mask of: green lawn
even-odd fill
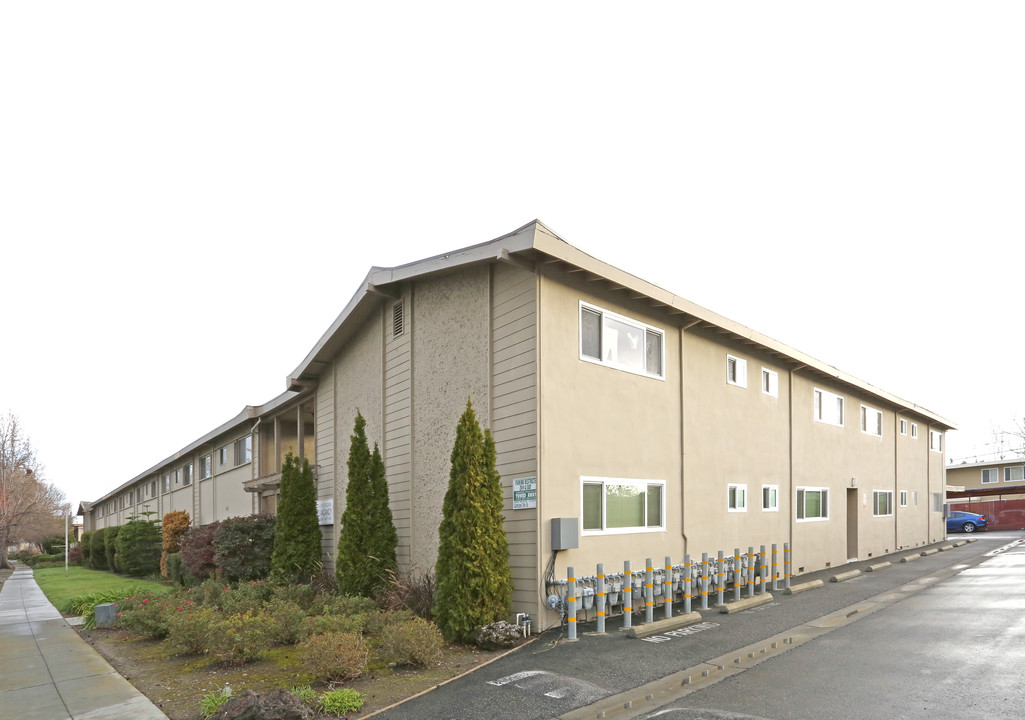
[[[67,578],[63,567],[34,569],[34,576],[38,584],[51,603],[59,609],[70,599],[79,595],[132,588],[156,591],[168,589],[167,585],[154,581],[124,577],[108,572],[85,569],[78,566],[70,566]]]

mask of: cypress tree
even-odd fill
[[[304,457],[301,461],[290,451],[286,456],[282,469],[271,566],[273,577],[289,583],[295,581],[308,582],[320,567],[322,537],[316,503],[316,488],[308,460]]]
[[[507,538],[505,534],[500,476],[496,469],[496,451],[490,431],[482,432],[470,400],[459,422],[451,458],[450,483],[443,502],[443,517],[439,530],[439,547],[436,568],[436,585],[433,615],[435,622],[449,640],[469,640],[477,629],[507,616],[511,608],[512,585]]]
[[[346,490],[346,506],[341,519],[336,566],[336,575],[340,592],[350,595],[371,596],[384,585],[388,577],[396,568],[397,531],[394,526],[388,498],[388,488],[383,461],[376,443],[371,454],[366,434],[366,423],[361,413],[357,412],[350,447],[348,462],[348,482]]]

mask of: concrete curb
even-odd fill
[[[824,583],[820,578],[816,580],[794,585],[784,591],[784,595],[794,595],[809,590],[825,586]]]
[[[831,577],[829,582],[842,582],[862,575],[861,570],[852,570],[847,572],[839,573]]]
[[[697,611],[691,611],[693,612],[666,619],[651,622],[632,627],[626,630],[626,637],[633,638],[643,638],[660,634],[702,621],[702,616]]]
[[[732,602],[721,604],[719,610],[720,614],[728,614],[742,611],[754,607],[769,603],[773,601],[772,595],[766,592],[762,594]]]
[[[868,566],[865,570],[865,572],[874,572],[891,566],[891,563],[889,561],[885,561]]]

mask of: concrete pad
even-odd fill
[[[64,699],[75,720],[82,720],[86,718],[101,719],[162,720],[167,717],[124,678],[114,672],[109,674],[71,680],[56,683],[57,688]]]
[[[784,595],[791,595],[798,594],[805,591],[817,588],[824,587],[824,582],[820,579],[794,585],[784,591]]]
[[[39,685],[35,685],[5,692],[0,692],[0,707],[4,708],[5,716],[22,720],[72,720],[70,715],[55,687],[48,682]]]
[[[720,614],[728,614],[738,612],[769,603],[773,601],[773,596],[769,593],[764,593],[753,597],[743,598],[740,600],[720,605],[719,610]]]
[[[630,638],[643,638],[661,634],[665,632],[696,623],[702,621],[702,616],[697,612],[689,613],[670,618],[643,624],[629,628],[626,632],[626,636]]]
[[[861,570],[852,570],[834,575],[830,578],[830,582],[842,582],[862,575]]]
[[[874,572],[891,566],[891,562],[887,561],[886,562],[882,562],[871,565],[866,568],[864,572]]]

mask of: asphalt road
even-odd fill
[[[1025,704],[1025,544],[1017,544],[945,579],[941,579],[862,618],[827,633],[792,650],[639,717],[663,720],[708,720],[739,717],[812,718],[819,720],[853,720],[885,716],[911,720],[942,717],[975,718],[1021,718]]]
[[[579,641],[569,643],[560,629],[548,631],[530,644],[470,674],[376,716],[385,720],[436,718],[443,720],[527,720],[658,717],[673,720],[754,716],[776,718],[926,717],[947,715],[939,698],[979,697],[990,714],[975,715],[959,706],[958,717],[1017,717],[1024,698],[1008,678],[1021,679],[1023,633],[1025,549],[1004,550],[996,560],[986,554],[1021,538],[1021,533],[977,533],[973,543],[936,552],[907,563],[899,562],[909,551],[799,577],[794,582],[823,579],[823,587],[789,597],[778,591],[770,603],[736,614],[721,614],[714,608],[702,612],[702,622],[679,633],[643,640],[626,638],[613,618],[605,635],[596,635],[593,623],[581,627]],[[891,566],[841,583],[828,582],[835,573],[888,560]],[[987,678],[978,694],[971,688],[982,667]],[[907,698],[908,710],[894,711],[894,700]],[[998,686],[1005,689],[999,699],[993,694]],[[930,670],[926,658],[940,661]],[[782,665],[803,660],[805,666]]]

